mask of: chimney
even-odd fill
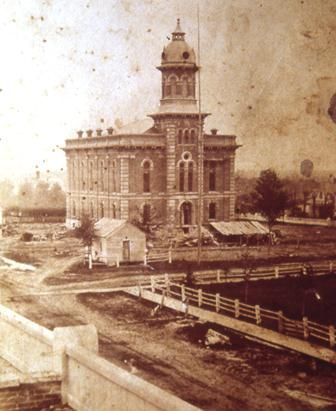
[[[113,133],[114,129],[111,127],[110,127],[107,129],[108,135],[113,135]]]
[[[93,132],[94,131],[90,129],[86,131],[87,137],[92,137]]]
[[[217,133],[218,129],[214,128],[212,129],[211,130],[211,134],[213,135],[217,135]]]
[[[77,130],[78,138],[82,138],[83,134],[83,131],[81,130],[79,131],[78,132]]]
[[[97,129],[96,132],[98,137],[101,137],[102,136],[102,132],[103,130],[101,129]]]

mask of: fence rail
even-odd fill
[[[292,276],[309,275],[318,276],[333,273],[336,269],[336,263],[332,261],[327,261],[309,265],[311,266],[312,273],[307,272],[307,266],[304,264],[286,264],[270,267],[258,267],[248,274],[250,280],[271,279],[275,279]],[[233,268],[228,270],[220,269],[214,270],[196,271],[193,273],[193,277],[196,283],[200,284],[233,282],[246,280],[246,274],[243,268]]]
[[[171,282],[167,274],[160,277],[151,276],[150,282],[143,283],[139,283],[139,295],[141,295],[141,289],[150,288],[153,293],[161,293],[163,298],[166,296],[172,297],[182,301],[188,307],[189,304],[227,315],[240,320],[254,323],[264,328],[270,329],[289,336],[320,344],[331,348],[335,348],[335,328],[333,325],[327,326],[311,321],[306,316],[300,321],[285,317],[281,311],[274,311],[263,308],[258,305],[253,306],[242,302],[237,299],[231,299],[215,294],[207,293],[200,289],[191,288],[179,283]]]

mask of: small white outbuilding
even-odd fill
[[[125,220],[102,218],[94,225],[94,232],[95,236],[93,241],[92,250],[93,261],[97,261],[102,262],[108,265],[113,265],[122,262],[138,262],[143,261],[146,248],[146,234],[134,225]]]

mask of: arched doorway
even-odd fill
[[[192,224],[192,204],[189,202],[183,202],[180,209],[181,211],[181,225],[183,226]]]

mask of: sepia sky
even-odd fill
[[[128,0],[2,0],[0,18],[1,49],[0,104],[0,178],[18,178],[38,168],[42,171],[65,168],[64,154],[60,149],[65,139],[76,135],[76,130],[121,125],[146,118],[146,114],[156,111],[160,96],[160,72],[154,68],[160,64],[161,52],[176,24],[176,18],[180,17],[187,41],[197,50],[197,0]],[[327,114],[330,100],[336,90],[336,2],[332,0],[200,0],[201,26],[202,104],[203,110],[212,113],[207,122],[207,129],[214,127],[225,133],[236,134],[243,147],[237,151],[237,169],[251,171],[257,175],[262,168],[273,167],[282,173],[299,171],[300,162],[309,157],[314,163],[314,172],[335,172],[336,126]]]

